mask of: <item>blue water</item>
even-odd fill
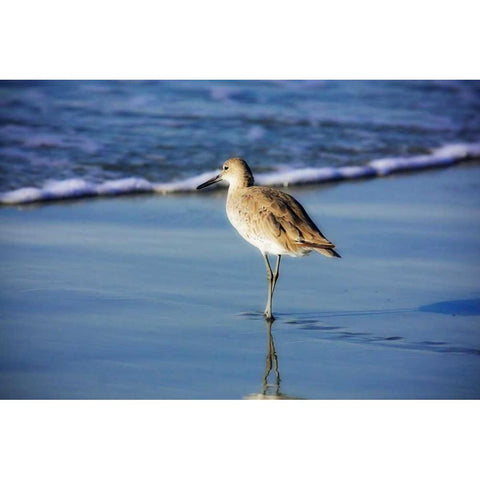
[[[356,184],[341,183],[329,188],[291,189],[342,254],[341,262],[318,256],[283,260],[281,277],[275,295],[272,333],[275,345],[270,351],[263,313],[266,295],[265,272],[262,257],[235,233],[225,217],[225,195],[144,196],[93,201],[56,203],[44,208],[0,208],[0,398],[257,398],[265,393],[294,398],[480,398],[479,165],[473,161],[453,169]],[[480,156],[480,82],[0,82],[0,204],[107,193],[193,189],[231,154],[245,156],[260,183],[294,184],[371,171],[383,176],[407,166],[451,165],[451,161]],[[268,356],[274,368],[268,373]]]
[[[209,399],[262,398],[262,394],[311,399],[367,398],[422,399],[480,399],[480,184],[480,166],[470,164],[418,175],[351,184],[345,182],[326,188],[290,188],[339,248],[343,258],[337,261],[318,255],[283,259],[273,305],[276,318],[271,330],[279,376],[275,372],[275,357],[267,382],[269,345],[263,313],[267,291],[265,268],[260,253],[236,234],[225,216],[225,194],[127,197],[73,202],[59,202],[40,208],[0,208],[0,398],[98,398]]]
[[[110,181],[134,178],[163,184],[187,179],[217,169],[228,156],[239,155],[247,159],[257,175],[287,169],[355,166],[386,157],[407,158],[430,153],[433,149],[452,144],[478,144],[480,140],[480,82],[476,81],[22,81],[1,81],[0,86],[0,193],[27,187],[43,188],[57,181],[73,180],[95,185]]]

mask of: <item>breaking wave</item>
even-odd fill
[[[254,175],[257,185],[284,186],[315,184],[373,177],[381,177],[400,172],[406,172],[431,168],[450,166],[461,162],[480,158],[480,143],[455,143],[434,149],[428,154],[406,157],[379,158],[359,166],[293,168],[285,165],[277,167],[276,171]],[[194,192],[197,186],[213,176],[213,171],[181,180],[162,183],[155,183],[143,178],[132,177],[116,180],[112,180],[97,184],[81,179],[75,178],[59,181],[47,181],[42,188],[26,187],[6,192],[0,194],[0,204],[7,205],[12,205],[87,197],[102,196],[114,196],[130,194],[148,193],[169,194],[173,193]]]

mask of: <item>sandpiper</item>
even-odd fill
[[[236,157],[227,160],[223,165],[221,172],[213,178],[198,186],[198,190],[224,180],[229,183],[226,210],[228,219],[242,237],[261,251],[265,262],[267,272],[268,290],[267,302],[264,314],[267,319],[273,319],[272,310],[272,298],[279,275],[279,270],[281,255],[287,255],[295,257],[304,256],[314,251],[329,257],[341,257],[335,250],[335,245],[324,236],[308,215],[300,203],[288,194],[270,187],[254,186],[254,177],[248,165],[243,159]],[[276,265],[273,273],[267,254],[277,255]]]

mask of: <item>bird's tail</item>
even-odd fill
[[[320,254],[328,257],[332,257],[341,258],[341,255],[334,249],[335,245],[330,242],[324,244],[320,244],[306,241],[301,241],[301,245],[306,247],[311,248]]]
[[[332,257],[341,258],[341,256],[337,251],[332,248],[327,249],[323,248],[315,248],[315,252],[316,251],[321,254],[328,257]]]

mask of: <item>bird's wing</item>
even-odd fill
[[[323,246],[333,248],[334,246],[323,234],[307,213],[302,205],[293,197],[283,192],[279,192],[281,198],[284,198],[288,206],[288,213],[284,218],[287,223],[301,224],[301,229],[300,242],[313,244],[317,246]]]
[[[254,216],[251,225],[253,231],[260,235],[267,235],[278,242],[280,238],[287,246],[290,244],[308,243],[320,247],[333,248],[334,246],[320,231],[301,205],[291,196],[283,192],[273,189],[262,187],[252,187],[244,194],[249,196],[247,203],[253,208]]]

